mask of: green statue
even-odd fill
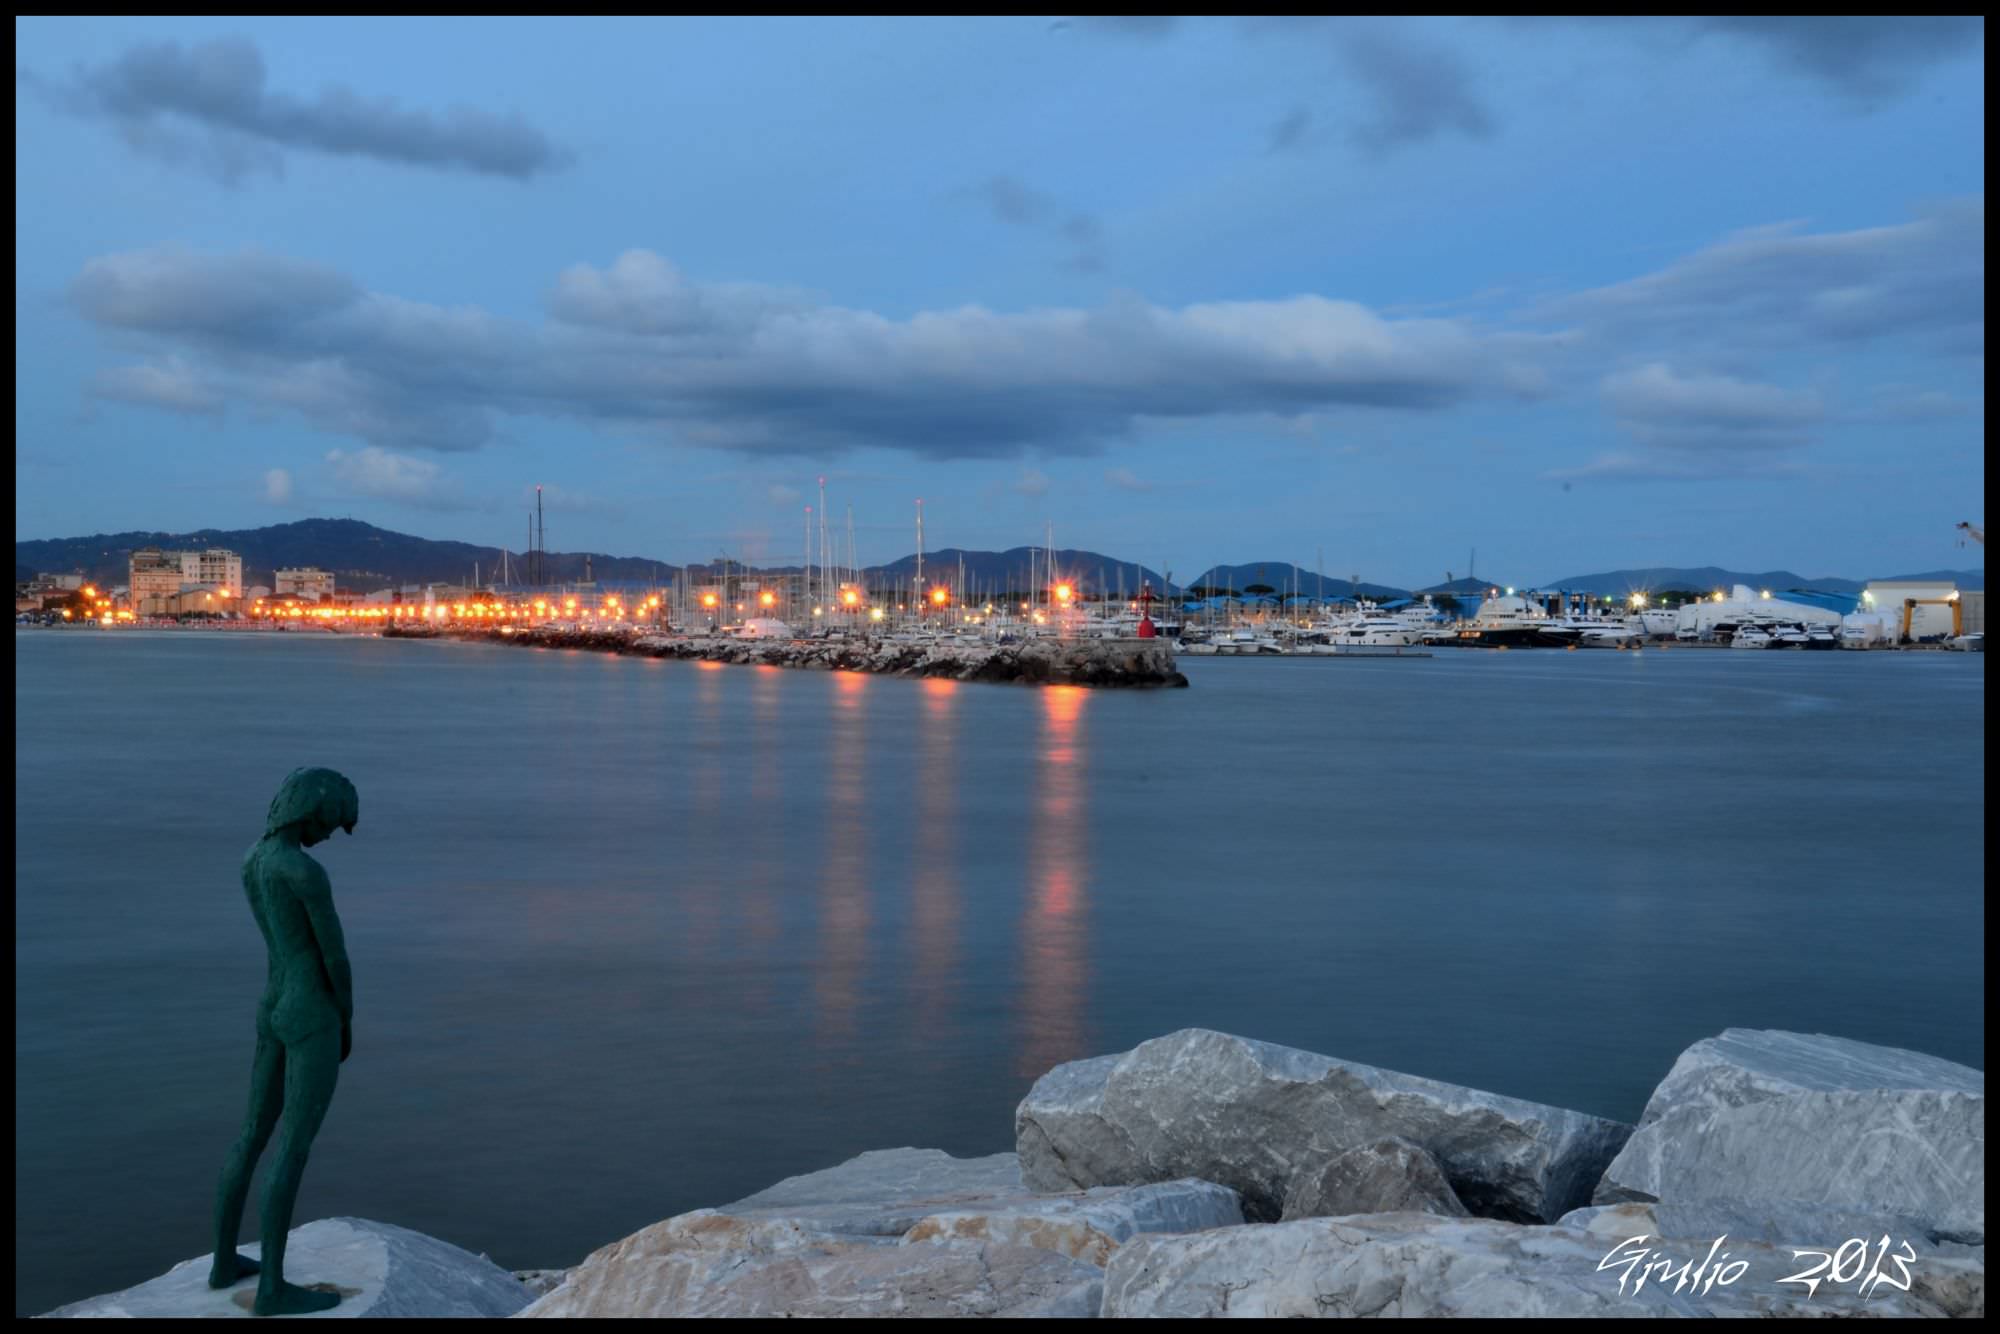
[[[267,984],[256,1014],[257,1037],[247,1117],[222,1171],[215,1209],[215,1250],[208,1286],[225,1289],[251,1274],[260,1275],[253,1310],[256,1315],[304,1314],[337,1306],[340,1294],[298,1286],[283,1280],[283,1259],[295,1201],[310,1147],[333,1096],[339,1066],[351,1051],[352,977],[327,874],[302,848],[324,841],[338,828],[352,833],[358,817],[358,794],[349,779],[327,768],[300,768],[285,779],[271,805],[264,835],[249,851],[242,866],[242,883],[268,951]],[[237,1252],[235,1246],[253,1170],[283,1111],[286,1125],[277,1160],[267,1180],[261,1208],[261,1263]]]

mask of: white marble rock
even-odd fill
[[[1920,1229],[1932,1241],[1984,1244],[1984,1073],[1931,1056],[1821,1035],[1732,1028],[1685,1051],[1650,1099],[1638,1128],[1606,1171],[1594,1194],[1594,1203],[1726,1201],[1779,1214],[1819,1211],[1886,1217]]]
[[[1278,1219],[1294,1174],[1388,1135],[1412,1141],[1437,1159],[1459,1199],[1474,1214],[1526,1221],[1548,1221],[1583,1203],[1632,1127],[1601,1118],[1207,1030],[1189,1029],[1143,1043],[1130,1052],[1061,1065],[1039,1079],[1016,1111],[1017,1146],[1026,1183],[1042,1191],[1190,1178],[1231,1186],[1242,1195],[1246,1216],[1262,1221]]]
[[[343,1297],[337,1306],[304,1318],[508,1317],[528,1305],[532,1295],[522,1282],[490,1261],[422,1233],[371,1220],[333,1217],[295,1227],[287,1237],[285,1279],[301,1286],[333,1285]],[[58,1318],[249,1318],[257,1281],[252,1275],[226,1290],[209,1289],[206,1282],[213,1256],[206,1254],[182,1262],[165,1274],[134,1287],[67,1305],[46,1314]],[[237,1249],[256,1259],[262,1247],[252,1242]]]
[[[1428,1152],[1406,1140],[1390,1136],[1345,1152],[1325,1164],[1296,1172],[1285,1198],[1282,1220],[1390,1212],[1420,1212],[1452,1217],[1469,1216],[1440,1167]]]

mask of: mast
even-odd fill
[[[923,575],[924,542],[923,525],[923,501],[919,497],[916,501],[916,596],[918,600],[919,619],[923,616],[922,600],[924,592]]]
[[[812,602],[813,583],[812,574],[812,545],[811,540],[813,507],[809,505],[804,507],[804,529],[802,541],[802,556],[801,577],[804,589],[804,614],[809,616]]]
[[[535,521],[538,535],[537,542],[536,573],[538,585],[546,583],[546,542],[545,521],[543,513],[543,486],[537,483]]]

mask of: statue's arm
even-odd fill
[[[343,932],[332,899],[330,884],[323,869],[308,861],[306,872],[294,882],[297,895],[308,916],[328,980],[331,985],[344,1024],[351,1021],[353,1009],[351,968],[345,947]]]

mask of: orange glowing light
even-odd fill
[[[1060,601],[1067,602],[1073,597],[1073,590],[1071,586],[1067,584],[1062,585],[1058,585],[1055,591],[1057,597]]]
[[[707,593],[702,596],[702,605],[706,608],[714,608],[718,602],[718,596],[712,593]]]
[[[850,607],[856,606],[859,601],[859,594],[854,590],[849,589],[843,592],[843,600],[844,604]]]
[[[941,587],[933,589],[931,596],[932,602],[936,605],[942,606],[946,604],[948,600],[948,591]]]
[[[774,606],[776,601],[775,594],[767,591],[761,594],[759,600],[761,605],[768,608]]]

